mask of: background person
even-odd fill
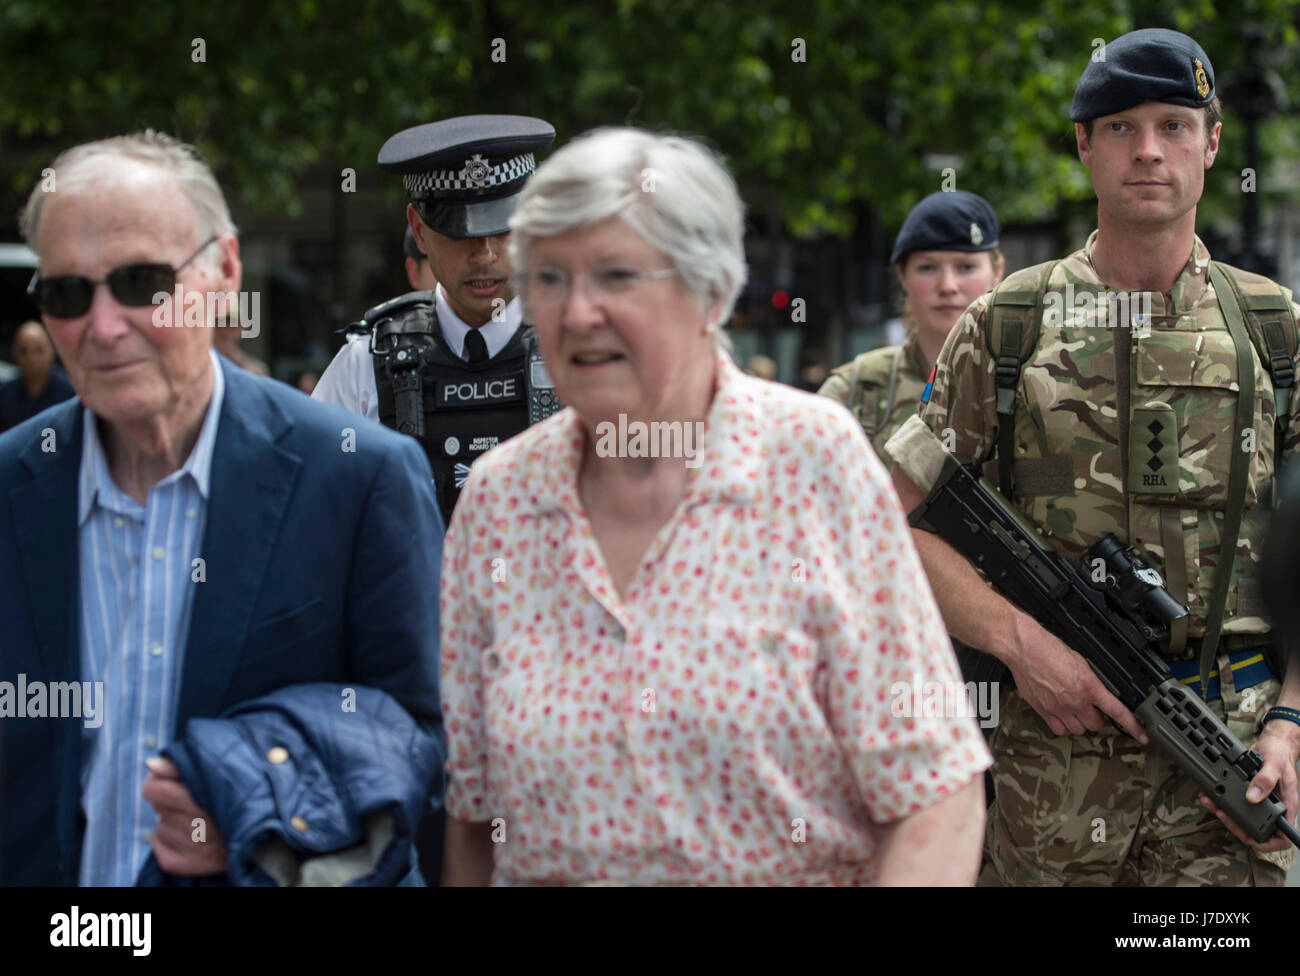
[[[490,452],[475,465],[448,539],[442,589],[444,712],[450,738],[446,883],[971,883],[977,870],[986,748],[971,719],[900,717],[891,712],[890,685],[915,677],[954,686],[958,672],[887,477],[850,417],[823,399],[743,375],[723,350],[722,326],[745,279],[742,205],[729,173],[696,142],[629,129],[598,130],[564,147],[539,169],[512,222],[514,262],[523,274],[525,300],[566,410]],[[620,421],[704,426],[702,455],[665,449],[653,457],[611,456],[595,446],[599,426]],[[642,192],[646,169],[658,174],[655,192]],[[495,819],[506,824],[504,842],[494,843]]]
[[[530,326],[524,323],[508,253],[508,219],[535,166],[535,154],[552,144],[555,129],[539,118],[503,115],[479,115],[454,118],[402,130],[387,140],[377,156],[381,169],[401,175],[411,201],[406,208],[409,227],[437,282],[432,301],[427,293],[410,293],[371,309],[324,372],[311,396],[315,399],[340,405],[417,438],[431,464],[444,523],[448,524],[470,467],[482,453],[558,408]]]
[[[61,371],[55,368],[55,353],[53,345],[43,325],[36,321],[28,321],[19,326],[15,333],[12,346],[12,357],[19,368],[19,375],[0,385],[0,433],[56,404],[75,396],[75,391]]]
[[[525,184],[535,168],[535,154],[552,144],[554,127],[539,118],[499,115],[456,117],[402,130],[387,140],[377,156],[381,169],[401,175],[411,201],[407,206],[408,232],[433,280],[433,293],[410,293],[370,310],[314,386],[312,399],[342,406],[416,439],[429,461],[444,526],[449,525],[465,479],[478,456],[558,408],[531,327],[524,323],[507,250],[509,217]],[[419,841],[422,870],[430,880],[441,877],[444,813],[438,808],[427,815]]]
[[[770,357],[760,354],[752,355],[747,361],[745,371],[751,376],[775,382],[778,370],[777,363]]]
[[[968,305],[1000,282],[1005,263],[998,249],[1000,226],[992,206],[981,197],[965,190],[930,193],[910,211],[895,241],[891,259],[905,296],[903,315],[906,337],[901,346],[889,346],[865,352],[834,370],[818,392],[844,404],[855,415],[884,465],[892,464],[884,444],[921,403],[922,394],[946,338]]]

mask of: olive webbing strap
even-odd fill
[[[1275,407],[1275,445],[1274,464],[1276,470],[1288,432],[1291,410],[1291,394],[1295,381],[1295,349],[1300,342],[1292,305],[1280,286],[1273,283],[1275,289],[1266,293],[1253,292],[1246,294],[1242,291],[1232,267],[1215,263],[1226,275],[1246,313],[1251,336],[1271,377]]]
[[[988,311],[989,336],[997,335],[997,348],[989,347],[994,359],[998,422],[997,441],[999,491],[1009,502],[1014,496],[1014,433],[1015,399],[1022,367],[1022,340],[1028,337],[1027,350],[1036,347],[1041,326],[1044,294],[1059,261],[1052,261],[1044,267],[1035,291],[994,289]]]
[[[997,384],[998,454],[999,487],[1004,497],[1009,501],[1013,498],[1014,442],[1014,419],[1015,397],[1021,365],[1020,352],[1020,341],[1023,319],[1006,317],[1001,320],[1000,346],[995,367],[995,379]]]
[[[1114,354],[1118,452],[1121,469],[1121,484],[1124,488],[1124,525],[1127,538],[1132,538],[1132,505],[1129,498],[1129,450],[1132,390],[1134,381],[1132,357],[1132,330],[1130,321],[1126,321],[1114,331]],[[1185,602],[1185,595],[1179,602]]]
[[[886,400],[882,415],[878,417],[875,429],[872,433],[873,437],[879,434],[887,425],[891,416],[896,398],[900,362],[903,357],[903,348],[899,347],[893,359],[891,366]]]
[[[1160,510],[1160,537],[1164,555],[1166,589],[1181,605],[1188,602],[1188,589],[1185,538],[1181,520],[1181,509],[1173,506],[1162,506]],[[1168,654],[1174,658],[1180,658],[1187,645],[1189,619],[1187,615],[1169,623],[1169,635]]]
[[[1236,547],[1243,514],[1250,453],[1243,449],[1242,435],[1252,424],[1255,392],[1254,371],[1254,345],[1247,331],[1242,312],[1245,303],[1231,278],[1216,264],[1211,264],[1209,276],[1235,348],[1238,378],[1236,428],[1233,435],[1227,499],[1221,534],[1219,556],[1200,652],[1200,677],[1202,698],[1208,693],[1210,668],[1217,651],[1229,585],[1236,556]]]

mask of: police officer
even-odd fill
[[[535,153],[552,144],[555,129],[543,120],[520,116],[485,115],[455,118],[406,129],[390,138],[379,151],[379,167],[402,175],[411,202],[407,206],[408,229],[438,284],[434,290],[414,291],[369,310],[320,379],[312,395],[316,399],[338,404],[418,438],[429,459],[444,524],[448,524],[472,459],[559,408],[530,327],[523,324],[520,299],[516,298],[508,252],[508,222],[522,188],[535,168]],[[430,812],[422,819],[416,841],[422,873],[429,884],[440,882],[445,819],[442,811]]]
[[[558,408],[532,329],[524,324],[507,251],[508,223],[518,196],[535,166],[535,153],[552,144],[555,129],[540,119],[519,116],[481,115],[455,118],[406,129],[390,138],[379,151],[380,168],[402,175],[411,200],[407,208],[408,225],[438,283],[435,290],[411,292],[369,310],[321,378],[312,397],[339,404],[417,438],[428,455],[444,520],[447,524],[473,459]]]
[[[1165,655],[1175,676],[1199,694],[1264,761],[1246,798],[1257,801],[1276,786],[1293,821],[1297,810],[1296,764],[1300,751],[1300,675],[1279,661],[1261,613],[1257,562],[1275,468],[1300,445],[1300,426],[1289,414],[1298,309],[1288,292],[1267,279],[1213,264],[1195,229],[1196,205],[1219,146],[1220,114],[1210,59],[1193,38],[1168,30],[1139,30],[1114,40],[1083,72],[1071,108],[1080,159],[1092,170],[1099,224],[1082,249],[1061,260],[1017,272],[964,313],[938,360],[932,393],[919,419],[963,464],[996,460],[998,485],[1064,557],[1076,558],[1108,532],[1143,551],[1191,614],[1172,629]],[[974,569],[938,537],[917,530],[915,541],[952,634],[999,657],[1014,675],[1015,689],[1003,688],[994,748],[996,797],[989,814],[982,884],[1282,885],[1294,852],[1280,835],[1265,845],[1252,844],[1153,743],[1130,711],[1102,685],[1081,656],[984,584]],[[905,507],[915,507],[921,494],[896,462],[893,475]],[[905,450],[901,434],[889,447]]]
[[[974,193],[956,190],[929,194],[910,211],[894,243],[891,259],[906,297],[903,318],[907,333],[903,344],[867,351],[834,370],[818,392],[842,403],[854,413],[884,465],[891,464],[884,445],[903,422],[916,411],[935,360],[952,327],[969,304],[1000,282],[1005,262],[998,249],[1000,226],[991,204]]]

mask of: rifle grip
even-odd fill
[[[1201,789],[1253,839],[1261,843],[1269,841],[1276,831],[1278,819],[1285,815],[1285,806],[1273,794],[1256,804],[1246,800],[1245,791],[1251,779],[1236,762],[1247,750],[1203,700],[1180,685],[1177,679],[1171,677],[1154,688],[1148,697],[1135,711],[1153,744],[1165,750],[1172,760],[1199,785]]]

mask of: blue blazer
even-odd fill
[[[192,717],[217,717],[229,708],[287,686],[313,682],[351,683],[386,690],[437,742],[440,760],[445,757],[438,688],[438,588],[443,532],[428,463],[417,442],[336,406],[314,402],[286,385],[246,373],[221,358],[226,386],[214,450],[202,556],[206,563],[206,582],[196,584],[173,732],[176,739]],[[0,436],[0,681],[76,681],[80,675],[78,479],[82,451],[83,407],[79,398],[55,406]],[[84,823],[80,801],[81,719],[0,718],[0,883],[77,884]],[[54,430],[54,451],[42,451],[44,429]],[[346,450],[345,427],[355,431],[353,451]]]

